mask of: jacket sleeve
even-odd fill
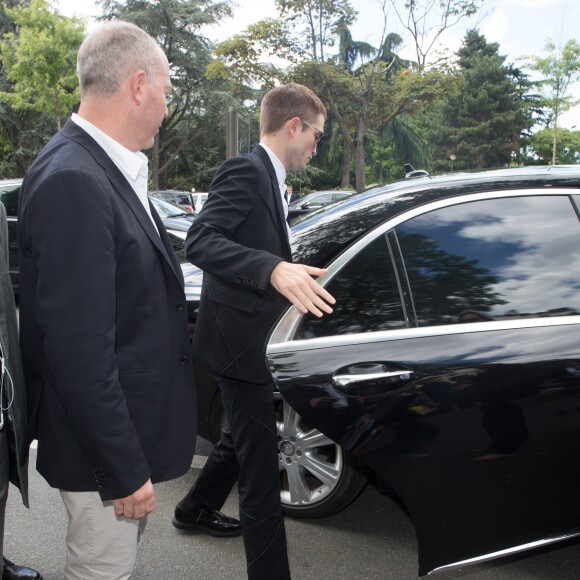
[[[255,161],[251,156],[239,156],[226,161],[219,169],[212,183],[206,203],[187,234],[186,253],[188,260],[204,271],[228,282],[238,285],[240,281],[249,277],[257,281],[257,285],[252,289],[259,292],[266,292],[270,285],[270,277],[273,270],[282,258],[264,249],[258,249],[244,244],[239,234],[247,217],[263,199],[260,192],[271,189],[271,183],[264,183]]]

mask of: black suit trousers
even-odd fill
[[[195,485],[194,492],[197,497],[215,509],[222,507],[236,481],[238,486],[241,525],[246,555],[248,576],[249,580],[285,580],[290,578],[287,554],[286,538],[280,498],[280,480],[278,464],[278,443],[274,413],[273,384],[256,385],[216,375],[219,386],[229,429],[223,429],[221,438],[212,451]]]

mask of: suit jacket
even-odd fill
[[[270,330],[284,308],[290,303],[270,285],[270,276],[275,266],[282,260],[291,261],[291,253],[280,193],[275,171],[266,151],[259,144],[251,154],[228,159],[218,170],[210,187],[208,199],[187,235],[186,252],[189,260],[205,272],[193,343],[195,364],[227,377],[260,384],[272,381],[265,357],[265,343]]]
[[[159,234],[129,183],[100,146],[70,119],[61,131],[51,139],[27,172],[21,191],[18,231],[21,270],[20,309],[22,354],[29,396],[30,436],[38,438],[37,469],[52,486],[69,491],[99,491],[103,500],[125,497],[143,485],[150,476],[155,483],[179,476],[189,469],[194,450],[196,425],[195,395],[182,273],[160,219],[152,209]]]
[[[0,345],[7,372],[3,377],[4,397],[3,406],[9,405],[9,409],[4,412],[5,427],[7,435],[9,456],[8,461],[9,471],[8,476],[10,481],[19,488],[24,503],[28,508],[28,455],[29,445],[26,435],[26,391],[20,353],[18,337],[18,327],[13,290],[9,274],[8,259],[8,231],[5,206],[0,201]],[[0,487],[4,488],[4,481]]]

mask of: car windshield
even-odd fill
[[[188,215],[181,207],[177,205],[155,197],[150,195],[149,197],[161,218],[165,218],[178,216],[183,215]]]

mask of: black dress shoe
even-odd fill
[[[2,580],[42,580],[42,575],[37,571],[30,568],[17,565],[3,557],[3,571]]]
[[[186,531],[202,531],[218,537],[229,537],[241,535],[241,526],[239,520],[226,516],[217,510],[212,509],[208,506],[199,507],[193,511],[186,511],[178,504],[175,509],[174,516],[171,523],[178,529]]]

